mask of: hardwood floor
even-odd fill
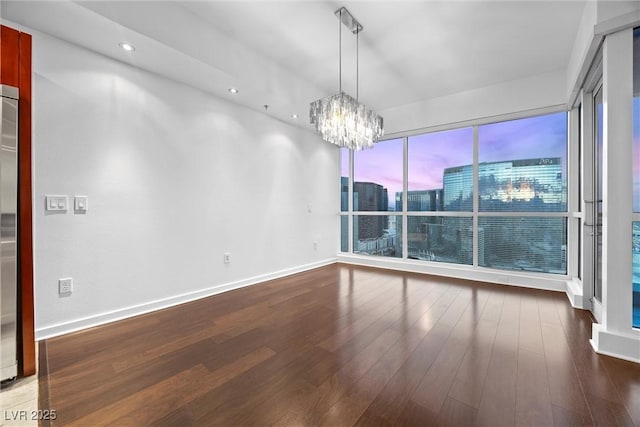
[[[595,354],[588,343],[592,321],[588,312],[572,309],[564,294],[337,264],[230,292],[158,312],[40,342],[40,409],[56,409],[58,418],[50,424],[80,426],[108,425],[119,426],[295,425],[366,426],[399,425],[570,426],[575,425],[640,426],[640,365]]]

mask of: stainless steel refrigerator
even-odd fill
[[[0,340],[0,380],[6,380],[17,376],[17,253],[17,158],[18,136],[18,89],[7,85],[0,85],[1,102],[0,107],[0,114],[2,118],[0,148],[0,299]]]

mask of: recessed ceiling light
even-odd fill
[[[300,116],[297,114],[293,114],[292,113],[291,118],[296,119]]]
[[[125,42],[121,42],[120,44],[119,42],[119,46],[123,49],[130,52],[135,50],[135,48],[134,46],[130,44]]]
[[[235,88],[229,88],[228,91],[233,94],[235,94],[239,92],[239,90]]]

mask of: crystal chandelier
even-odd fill
[[[358,48],[359,34],[363,28],[344,6],[334,12],[340,20],[339,29],[340,50],[339,71],[339,77],[340,89],[338,93],[312,102],[310,108],[310,121],[315,127],[316,131],[322,135],[323,140],[349,149],[360,150],[372,147],[384,133],[382,117],[358,101]],[[356,99],[342,91],[342,23],[356,36]]]

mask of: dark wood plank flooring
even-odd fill
[[[213,425],[342,426],[424,425],[544,426],[603,425],[640,426],[640,365],[595,354],[588,343],[592,321],[588,312],[570,308],[565,294],[337,264],[230,292],[169,309],[40,342],[40,409],[56,409],[58,418],[51,425],[94,426],[202,426]]]

